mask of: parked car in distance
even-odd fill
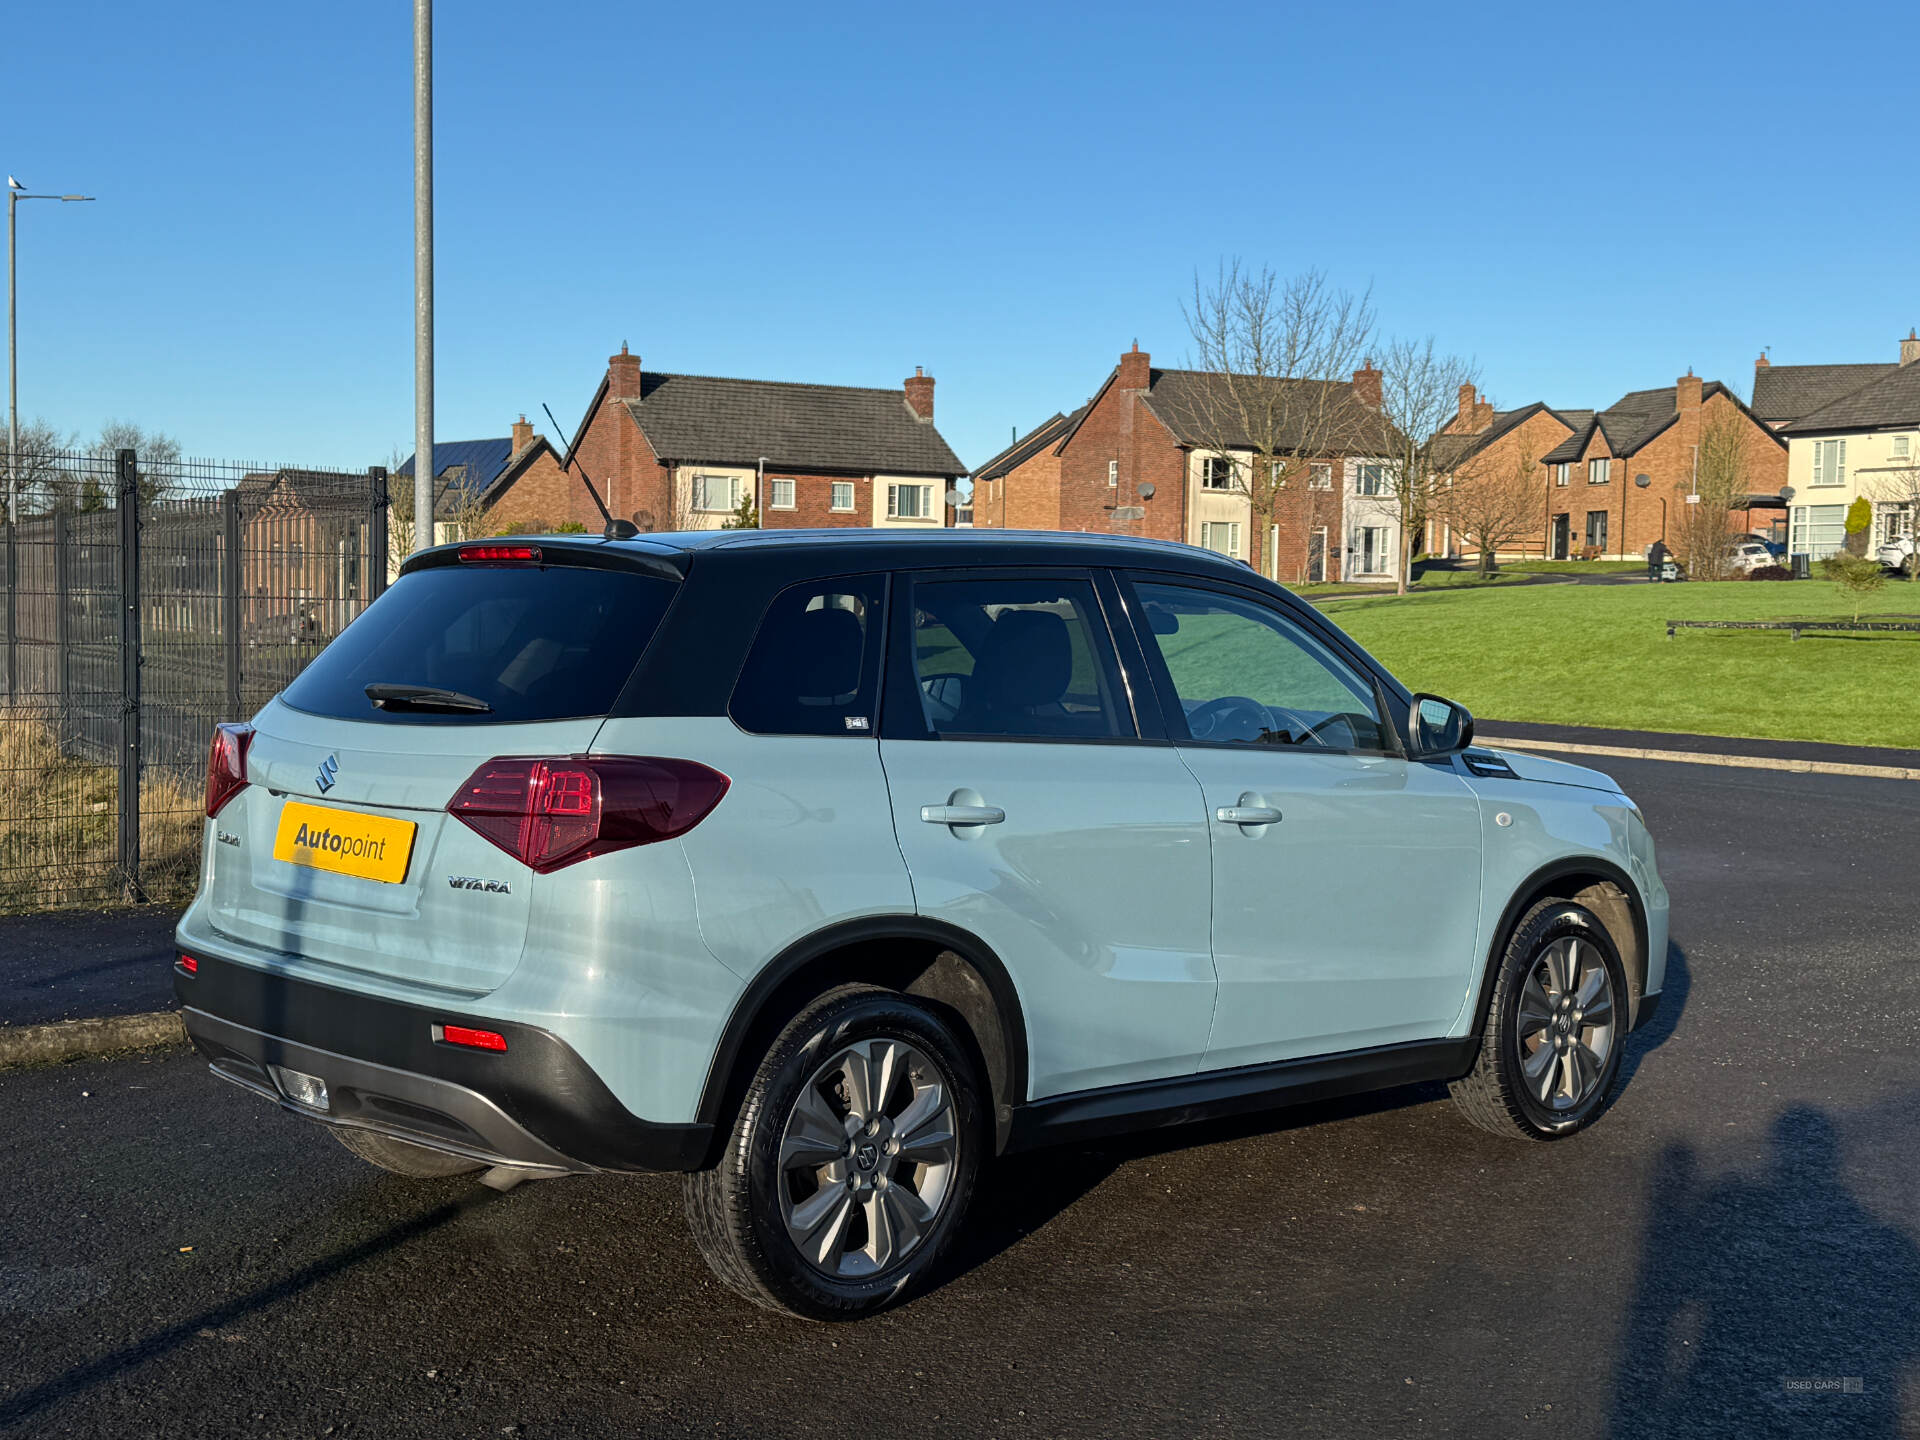
[[[1748,537],[1735,542],[1730,554],[1730,564],[1733,569],[1744,573],[1777,564],[1779,560],[1774,553],[1764,542]]]
[[[1890,569],[1905,570],[1913,557],[1915,544],[1911,536],[1899,536],[1888,540],[1875,549],[1875,558],[1880,564]]]
[[[1580,1132],[1608,1106],[1629,1032],[1652,1014],[1664,987],[1669,903],[1640,811],[1605,774],[1477,745],[1463,708],[1407,689],[1316,610],[1234,561],[1185,545],[1050,533],[841,531],[492,540],[429,549],[250,724],[218,727],[209,758],[201,885],[178,927],[175,983],[188,1033],[216,1075],[322,1125],[360,1159],[407,1177],[477,1174],[490,1185],[592,1172],[682,1171],[690,1231],[720,1281],[761,1306],[824,1320],[866,1315],[925,1284],[953,1242],[983,1165],[1023,1149],[1417,1082],[1447,1081],[1465,1119],[1494,1134],[1544,1142]]]
[[[1777,540],[1767,533],[1754,531],[1748,533],[1740,539],[1753,541],[1763,545],[1776,561],[1784,558],[1786,554],[1785,542]]]

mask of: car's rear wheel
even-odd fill
[[[479,1162],[368,1130],[353,1128],[332,1128],[331,1132],[342,1145],[362,1160],[393,1173],[416,1179],[443,1178],[470,1173],[485,1168]]]
[[[961,1223],[973,1189],[984,1136],[976,1066],[971,1051],[936,1010],[910,997],[868,987],[844,987],[815,1001],[782,1032],[751,1081],[720,1164],[687,1177],[686,1206],[693,1237],[719,1280],[758,1305],[824,1321],[857,1318],[902,1298],[937,1265]]]
[[[1562,1138],[1587,1126],[1602,1112],[1617,1079],[1628,1025],[1627,985],[1619,953],[1604,925],[1589,909],[1570,901],[1548,900],[1535,905],[1516,926],[1501,962],[1475,1067],[1450,1087],[1454,1099],[1469,1121],[1494,1133],[1534,1140]]]

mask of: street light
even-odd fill
[[[94,197],[77,194],[36,194],[29,191],[10,174],[7,179],[8,219],[8,308],[9,426],[7,468],[7,518],[10,525],[17,523],[17,323],[15,240],[17,202],[24,200],[53,200],[67,203],[92,201]]]

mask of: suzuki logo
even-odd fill
[[[329,755],[321,764],[317,773],[316,782],[319,792],[324,795],[335,786],[338,767],[337,755]]]

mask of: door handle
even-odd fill
[[[1283,818],[1281,810],[1269,807],[1249,805],[1222,806],[1216,809],[1216,818],[1219,822],[1247,826],[1263,826],[1280,822]]]
[[[1000,824],[1006,819],[1005,812],[1001,808],[980,804],[922,805],[920,815],[922,822],[952,826]]]

